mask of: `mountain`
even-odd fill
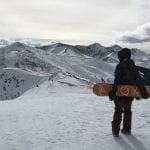
[[[79,45],[75,46],[81,53],[88,56],[93,57],[101,58],[101,57],[105,56],[105,55],[110,53],[110,51],[103,46],[97,43],[92,44],[87,46],[81,46]]]
[[[101,45],[97,43],[92,44],[87,46],[75,45],[76,46],[60,43],[55,43],[57,44],[48,45],[40,47],[38,47],[36,48],[42,49],[46,51],[49,51],[50,53],[54,53],[58,55],[62,55],[75,56],[79,55],[88,57],[87,56],[91,57],[100,58],[110,53],[112,49],[110,50]]]
[[[110,47],[107,47],[105,48],[112,52],[117,52],[121,50],[123,48],[118,45],[114,45]]]
[[[59,68],[57,68],[54,66],[46,62],[45,61],[44,56],[46,55],[45,52],[39,49],[34,48],[26,45],[19,42],[17,42],[15,43],[10,45],[2,48],[0,48],[0,66],[1,68],[14,67],[20,68],[28,70],[30,70],[38,72],[49,73],[54,72],[59,70]]]
[[[42,49],[48,52],[48,53],[52,53],[58,55],[65,56],[79,56],[83,57],[99,59],[103,60],[103,61],[108,63],[114,65],[117,63],[118,63],[117,53],[123,48],[118,45],[114,45],[110,47],[105,47],[97,43],[92,44],[87,46],[75,45],[76,46],[61,43],[57,43],[55,44],[39,47],[36,48]],[[150,60],[150,54],[147,53],[138,49],[131,49],[132,53],[132,57],[135,61],[137,65],[149,68],[150,66],[149,62]]]
[[[38,74],[36,74],[32,72],[28,72],[20,69],[14,68],[5,68],[0,70],[0,100],[5,100],[12,99],[16,98],[20,96],[25,92],[30,89],[34,87],[36,87],[42,83],[46,80],[48,80],[49,76]]]
[[[45,51],[50,54],[51,53],[58,55],[65,56],[65,55],[68,56],[72,56],[70,57],[77,56],[83,56],[83,55],[78,49],[71,45],[61,43],[57,43],[55,44],[49,45],[38,47],[35,48],[46,50]]]
[[[131,49],[132,58],[135,62],[136,65],[143,67],[150,68],[150,62],[149,64],[150,60],[150,54],[145,52],[138,49]],[[106,48],[109,49],[110,53],[107,55],[106,55],[102,58],[103,60],[104,61],[108,63],[114,64],[118,63],[118,59],[117,54],[119,50],[120,52],[121,48],[122,47],[116,46],[112,46],[114,47],[110,47]]]
[[[49,76],[53,76],[55,79],[59,74],[63,74],[62,78],[69,76],[78,80],[85,81],[88,83],[105,82],[113,83],[113,75],[115,67],[118,61],[117,54],[121,47],[117,45],[110,47],[104,47],[97,43],[92,44],[87,46],[71,45],[60,43],[53,44],[40,47],[32,47],[22,43],[17,42],[4,47],[0,48],[0,65],[1,69],[8,68],[17,68],[25,71],[39,74],[38,73]],[[148,77],[150,72],[148,68],[150,59],[150,55],[137,49],[132,49],[132,57],[134,58],[136,65],[140,66],[139,69],[145,76],[144,83],[149,84],[150,78]],[[140,68],[144,66],[146,68]],[[147,70],[144,69],[147,68]]]
[[[99,59],[95,59],[94,57],[90,57],[90,58],[85,55],[82,54],[79,50],[72,46],[61,44],[54,44],[50,46],[47,46],[44,50],[39,48],[34,48],[21,43],[17,42],[6,47],[0,48],[0,60],[1,68],[14,67],[21,68],[26,70],[30,70],[43,73],[54,73],[59,71],[64,72],[68,72],[80,78],[86,79],[87,80],[91,82],[96,82],[103,79],[104,80],[110,80],[113,76],[111,75],[111,71],[113,71],[113,67],[109,64],[104,62]]]

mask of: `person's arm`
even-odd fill
[[[117,66],[114,74],[115,78],[114,77],[114,82],[112,88],[112,90],[114,93],[115,94],[117,90],[117,87],[119,83],[119,72],[120,74],[119,70],[119,66]]]
[[[114,77],[114,82],[112,86],[112,90],[110,91],[109,96],[110,100],[114,100],[116,98],[116,94],[117,88],[120,82],[119,83],[120,79],[119,81],[120,77],[120,73],[119,69],[120,71],[119,67],[120,68],[118,64],[115,70],[114,76],[115,78]]]

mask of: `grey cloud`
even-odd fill
[[[128,43],[134,43],[132,44],[137,43],[145,43],[150,42],[150,23],[146,23],[146,24],[139,26],[136,30],[128,32],[122,33],[121,34],[119,38],[119,42],[120,41]]]
[[[124,35],[120,41],[130,43],[141,43],[150,42],[150,37],[142,39],[139,39],[135,37],[125,36]]]

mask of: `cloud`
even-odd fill
[[[133,29],[140,24],[144,24],[144,22],[148,22],[150,19],[149,11],[150,5],[146,0],[110,0],[54,0],[5,0],[0,0],[0,14],[2,14],[0,18],[0,36],[22,37],[43,38],[49,38],[75,40],[90,41],[99,42],[103,44],[108,44],[113,41],[114,41],[112,31],[117,31],[115,32],[123,31],[121,39],[122,41],[126,41],[126,36],[129,36],[131,34],[125,34],[124,31]],[[131,36],[129,41],[135,42],[139,42],[139,38],[136,36]],[[144,17],[148,20],[143,20]],[[142,38],[145,40],[145,37]]]
[[[132,31],[122,32],[118,33],[119,37],[118,35],[117,40],[125,43],[130,43],[130,44],[134,43],[132,44],[137,43],[145,43],[150,42],[150,23],[146,23],[146,24],[141,25],[136,28],[136,29]]]
[[[118,23],[125,21],[127,25],[128,20],[133,20],[128,18],[128,8],[132,0],[126,0],[122,1],[118,0],[74,0],[18,0],[0,0],[0,14],[4,14],[0,18],[0,35],[8,36],[27,37],[53,38],[66,38],[70,39],[71,38],[77,40],[102,41],[106,41],[110,35],[111,31],[118,28],[117,26],[122,26]]]

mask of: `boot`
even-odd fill
[[[132,112],[124,112],[123,126],[123,129],[121,131],[122,133],[127,134],[131,134],[131,124],[132,116]]]
[[[118,137],[119,136],[120,126],[122,118],[122,111],[115,111],[114,114],[112,124],[112,134],[116,137]]]
[[[112,133],[114,137],[119,137],[120,126],[117,125],[119,124],[116,124],[113,120],[112,123]]]
[[[120,129],[122,130],[120,131],[124,134],[130,135],[131,134],[131,130]]]

